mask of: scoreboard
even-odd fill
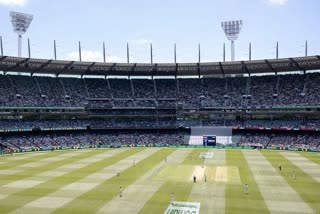
[[[206,146],[216,146],[216,136],[210,135],[212,136],[205,135],[207,136],[203,136],[203,145]]]

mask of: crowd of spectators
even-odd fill
[[[104,146],[139,145],[146,145],[151,144],[162,145],[171,144],[169,145],[183,144],[184,137],[182,133],[178,132],[162,132],[161,133],[133,132],[109,133],[71,133],[73,134],[65,133],[54,133],[46,134],[48,133],[38,134],[18,135],[2,136],[0,139],[0,146],[4,148],[23,149],[27,150],[30,149],[44,148],[49,149],[55,147],[81,147],[102,145]]]
[[[172,79],[157,79],[155,80],[156,90],[156,94],[158,98],[163,99],[176,99],[178,94],[177,84],[176,80]]]
[[[207,120],[203,120],[202,125],[205,126],[227,126],[227,121],[223,119],[205,119]]]
[[[184,133],[177,131],[146,132],[142,131],[130,131],[118,132],[113,132],[103,133],[81,132],[74,132],[32,133],[21,133],[18,135],[7,135],[0,137],[0,147],[4,148],[23,149],[27,150],[30,149],[44,148],[49,149],[55,147],[82,147],[104,145],[117,147],[122,145],[155,144],[160,146],[168,144],[173,145],[184,144]],[[278,133],[268,134],[256,133],[254,134],[248,134],[242,135],[237,143],[240,146],[265,147],[281,147],[307,149],[320,149],[320,135],[310,134],[283,133],[279,134]]]
[[[242,136],[241,137],[238,143],[241,146],[254,146],[259,147],[263,146],[272,147],[285,147],[289,148],[312,149],[320,149],[320,135],[299,134],[291,133],[290,134],[286,133],[281,133],[283,134],[257,134],[253,135],[249,134]]]
[[[246,90],[247,90],[247,84],[248,78],[242,77],[238,77],[234,78],[227,78],[226,85],[226,98],[225,106],[240,107],[248,106],[246,104],[246,102],[247,98],[243,96],[248,94]]]
[[[320,127],[320,120],[306,120],[300,123],[300,128],[305,129],[319,129]]]
[[[155,97],[155,85],[153,80],[136,79],[132,80],[132,81],[134,92],[134,97],[137,98],[145,98],[154,99]]]
[[[156,102],[153,100],[136,100],[135,103],[135,107],[141,107],[139,108],[147,107],[151,107],[155,108],[156,106]]]
[[[158,108],[168,108],[175,109],[177,105],[176,106],[176,101],[174,100],[158,100]]]
[[[73,78],[61,78],[61,84],[65,92],[65,96],[66,98],[69,102],[71,107],[81,107],[85,106],[88,102],[86,99],[88,96],[83,79]]]
[[[254,135],[249,135],[241,136],[241,137],[238,143],[242,146],[260,146],[258,147],[266,146],[268,145],[270,138],[270,136],[268,135],[261,134],[258,134]]]
[[[320,121],[316,120],[306,120],[302,121],[296,120],[247,120],[215,119],[193,120],[177,120],[173,117],[159,118],[152,117],[143,119],[135,118],[120,118],[111,117],[107,118],[78,119],[60,120],[56,119],[46,120],[0,120],[0,130],[29,129],[34,129],[41,128],[39,129],[70,128],[85,128],[89,126],[92,128],[162,128],[168,128],[200,126],[215,126],[240,127],[252,129],[270,128],[277,129],[320,129]]]
[[[252,76],[250,80],[250,84],[249,93],[251,96],[247,104],[249,106],[254,106],[258,107],[265,106],[273,106],[276,98],[277,90],[277,80],[278,79],[273,76],[264,76],[263,78],[255,76]]]
[[[30,82],[30,84],[37,84],[39,87],[40,94],[38,96],[37,91],[33,92],[33,98],[31,98],[34,103],[30,106],[42,106],[47,107],[45,106],[54,107],[66,107],[71,106],[70,100],[71,98],[70,96],[68,97],[65,91],[60,78],[35,77],[34,76],[34,81]],[[16,76],[7,76],[10,78],[14,78]],[[41,100],[41,103],[37,103],[38,99]],[[16,105],[12,104],[8,106],[14,106]],[[32,80],[32,78],[28,78],[28,79]],[[24,97],[21,98],[24,100]]]
[[[203,86],[200,79],[180,79],[179,82],[179,102],[183,102],[184,103],[184,107],[189,108],[197,108],[201,107],[201,101],[204,97],[203,96]]]
[[[263,128],[284,129],[320,129],[320,120],[259,120],[251,119],[243,120],[221,119],[207,119],[202,122],[203,126],[227,126],[238,127],[249,128],[258,129]]]
[[[302,123],[298,120],[246,120],[244,121],[243,122],[243,126],[247,128],[284,128],[282,129],[291,128],[300,128],[300,123]]]
[[[104,79],[84,79],[86,87],[88,91],[88,97],[93,98],[112,98],[111,95],[109,82]]]
[[[131,108],[135,107],[135,102],[131,99],[116,99],[118,100],[114,100],[113,105],[113,106],[127,108]]]
[[[174,128],[178,126],[178,124],[175,119],[118,119],[108,118],[106,119],[94,119],[72,120],[0,120],[0,130],[9,130],[26,129],[24,130],[31,129],[43,129],[66,128],[85,128],[89,126],[92,128],[149,128],[147,127],[164,128],[169,127]]]
[[[90,125],[90,120],[0,120],[0,130],[17,129],[27,129],[42,128],[40,129],[47,128],[70,128],[85,127],[89,125]]]
[[[206,107],[218,107],[225,106],[226,99],[227,99],[226,92],[226,87],[227,79],[225,78],[206,78],[208,79],[203,79],[203,96],[204,94],[203,101],[203,106]]]
[[[122,79],[111,79],[109,80],[108,80],[110,84],[111,90],[111,92],[113,96],[113,98],[133,98],[133,93],[130,80]]]
[[[287,75],[285,76],[279,76],[278,96],[276,100],[276,104],[279,105],[290,105],[294,104],[298,105],[303,104],[301,98],[304,91],[304,84],[307,83],[306,78],[306,76],[298,75]]]
[[[270,76],[237,77],[193,79],[157,79],[153,80],[149,79],[92,79],[37,77],[10,75],[0,75],[0,106],[6,106],[81,107],[87,106],[108,108],[115,107],[146,107],[175,108],[178,101],[183,103],[185,108],[218,107],[234,107],[291,106],[320,105],[320,73],[311,73],[306,75],[290,74],[286,75]]]

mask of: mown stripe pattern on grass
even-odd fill
[[[287,213],[314,213],[310,206],[302,200],[302,199],[296,192],[287,182],[277,171],[263,155],[258,151],[253,150],[251,151],[247,150],[243,150],[243,154],[244,153],[254,177],[257,183],[266,204],[271,214],[272,213],[280,213],[278,212]]]
[[[126,188],[124,197],[121,198],[117,196],[113,198],[110,202],[106,204],[100,209],[98,213],[107,213],[111,214],[116,213],[121,214],[121,213],[125,214],[130,213],[138,213],[138,212],[150,198],[160,187],[165,181],[157,181],[152,179],[153,174],[154,175],[164,167],[171,164],[180,164],[187,156],[191,151],[191,149],[177,149],[167,157],[167,161],[164,160],[158,164],[152,169],[150,170],[140,178],[133,184]]]
[[[302,152],[299,153],[299,154],[304,157],[317,164],[320,165],[320,154],[318,153]]]
[[[262,197],[252,172],[246,160],[244,155],[241,150],[226,150],[226,163],[228,167],[237,167],[239,172],[241,181],[240,182],[230,178],[231,182],[227,182],[225,190],[225,213],[231,214],[250,213],[269,213],[265,203]],[[249,186],[249,193],[250,194],[246,195],[244,189],[244,185],[246,182]]]
[[[123,194],[125,194],[126,188],[137,180],[141,176],[153,168],[157,164],[163,160],[164,156],[167,156],[172,153],[175,149],[169,149],[165,148],[163,149],[159,149],[154,153],[150,153],[150,155],[135,165],[123,171],[119,177],[115,176],[105,181],[97,186],[93,189],[83,194],[61,208],[57,209],[52,213],[96,213],[106,202],[110,201],[114,197],[119,194],[119,186],[123,187]],[[154,149],[149,149],[147,150],[151,151]]]
[[[25,207],[25,205],[39,198],[47,195],[66,185],[82,178],[83,174],[89,173],[96,170],[97,165],[94,163],[90,164],[85,167],[79,169],[75,168],[76,169],[69,168],[64,166],[76,164],[80,161],[84,159],[89,158],[102,153],[106,153],[114,151],[118,151],[116,150],[100,150],[90,153],[83,153],[83,154],[67,158],[64,160],[58,161],[59,164],[51,166],[46,168],[41,171],[54,171],[60,168],[64,175],[55,176],[51,177],[40,177],[46,181],[31,188],[24,189],[14,188],[19,191],[7,197],[0,201],[0,207],[4,209],[2,209],[2,213],[7,213],[20,208]],[[135,150],[122,151],[121,153],[115,156],[120,160],[127,156],[136,152]],[[100,160],[102,163],[110,161],[109,158]],[[124,154],[121,156],[122,153],[126,153]],[[111,162],[111,164],[115,162]]]
[[[262,153],[266,158],[273,166],[276,170],[278,168],[278,164],[281,163],[282,169],[281,175],[287,182],[296,192],[314,211],[314,213],[320,213],[320,183],[315,180],[308,174],[303,171],[286,158],[289,153],[283,153],[283,155],[279,152],[275,152],[263,151]],[[294,169],[296,172],[296,179],[293,179],[293,173]]]
[[[320,156],[316,154],[289,152],[234,150],[155,148],[125,148],[120,149],[107,149],[59,151],[0,157],[0,213],[25,214],[37,213],[41,214],[52,213],[163,213],[170,203],[170,193],[174,191],[175,201],[188,201],[201,203],[200,213],[320,213],[320,186],[317,178],[320,167]],[[200,152],[214,152],[213,159],[204,161],[199,157]],[[195,185],[192,181],[192,175],[197,174],[200,178],[203,172],[207,173],[208,183],[201,178]],[[244,194],[244,183],[249,183],[249,195]],[[119,186],[123,186],[123,198],[119,197]],[[293,169],[297,172],[297,180],[292,179]],[[279,174],[278,167],[280,162],[284,169]],[[115,176],[117,171],[121,172],[119,177]],[[167,162],[163,159],[167,155]]]
[[[51,171],[59,167],[65,166],[65,164],[72,163],[83,158],[87,156],[93,155],[97,154],[95,152],[88,150],[81,150],[83,151],[78,151],[63,153],[59,153],[55,152],[48,154],[49,157],[42,159],[35,159],[34,161],[35,163],[42,162],[41,166],[31,167],[23,167],[24,170],[21,170],[12,174],[1,176],[0,181],[2,192],[6,194],[7,196],[31,187],[44,182],[46,180],[50,178],[46,177],[43,177],[42,174],[45,171]],[[59,160],[52,159],[50,158],[56,158],[58,156]],[[17,169],[20,165],[16,166]]]
[[[299,169],[303,171],[307,174],[309,175],[318,182],[320,183],[320,174],[319,165],[310,161],[309,159],[303,157],[297,153],[289,152],[291,153],[285,152],[281,152],[280,154],[286,158],[299,168]]]
[[[191,180],[177,182],[169,180],[164,183],[154,194],[139,212],[140,214],[147,213],[163,213],[169,205],[170,201],[170,195],[173,191],[174,195],[175,201],[188,201],[189,196],[191,192],[193,184]],[[199,157],[201,152],[207,152],[209,149],[193,149],[189,155],[185,159],[181,164],[188,165],[201,165],[203,161],[202,158]]]

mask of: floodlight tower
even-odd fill
[[[234,61],[235,59],[235,52],[234,41],[237,40],[238,37],[240,33],[243,23],[243,21],[241,20],[235,20],[237,21],[232,21],[222,22],[221,25],[229,41],[230,39],[231,43],[231,61]]]
[[[18,57],[21,57],[22,41],[22,34],[26,33],[27,30],[31,23],[33,19],[33,15],[27,14],[11,11],[10,13],[11,21],[13,26],[14,32],[18,34]]]

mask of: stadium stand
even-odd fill
[[[178,104],[173,102],[183,102],[185,108],[191,109],[205,107],[247,107],[276,106],[297,106],[320,105],[320,98],[317,92],[320,84],[320,74],[314,74],[302,75],[262,76],[247,77],[213,78],[201,79],[155,80],[99,79],[58,78],[42,77],[18,76],[12,75],[0,76],[0,81],[2,89],[1,102],[2,106],[25,106],[64,107],[84,107],[88,105],[95,107],[157,107],[174,108]]]
[[[232,140],[236,145],[243,146],[277,147],[281,146],[304,149],[319,149],[320,118],[318,113],[320,108],[320,73],[301,72],[297,74],[285,73],[279,75],[275,71],[296,71],[303,67],[316,70],[320,65],[318,56],[301,58],[244,62],[241,67],[239,63],[201,63],[201,65],[191,64],[159,64],[156,68],[149,65],[116,64],[96,63],[92,68],[92,75],[102,75],[93,68],[101,66],[108,71],[111,76],[86,77],[81,74],[82,64],[63,61],[54,61],[43,67],[39,67],[38,62],[28,58],[28,66],[24,68],[28,75],[16,75],[4,72],[0,77],[0,148],[29,149],[39,147],[83,147],[114,143],[118,145],[123,144],[184,144],[195,141],[190,144],[201,144],[201,136],[196,139],[190,138],[189,128],[196,126],[222,126],[233,127],[234,135],[240,135],[239,140]],[[4,56],[0,62],[0,68],[5,70],[6,66],[19,63],[14,69],[21,70],[18,58]],[[29,67],[41,72],[52,76],[30,75]],[[148,78],[139,76],[150,76],[142,68],[152,71],[157,77]],[[59,73],[78,75],[78,77],[59,77]],[[272,72],[276,75],[249,75],[255,73]],[[186,75],[186,78],[177,78],[177,75]],[[95,133],[96,129],[106,133]],[[203,76],[193,77],[202,72]],[[292,64],[292,60],[300,64]],[[130,74],[138,76],[131,78]]]

